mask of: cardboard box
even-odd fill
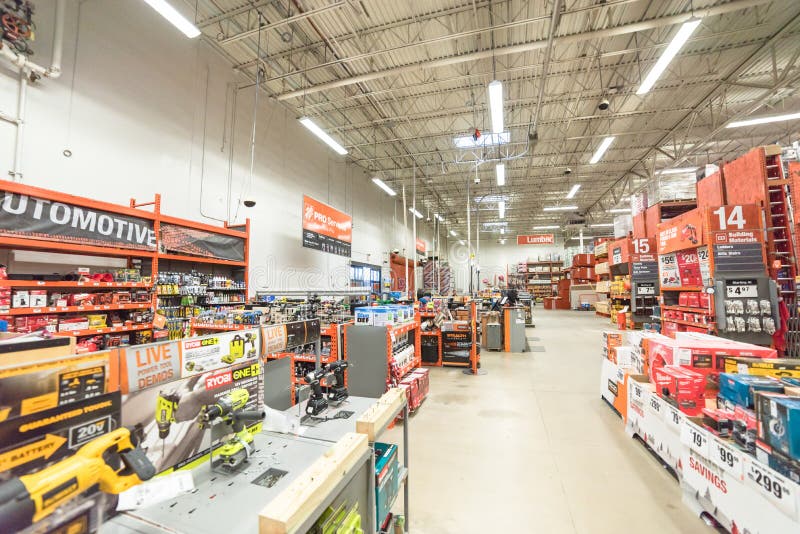
[[[752,409],[754,406],[754,393],[757,391],[764,391],[776,393],[784,393],[784,386],[777,380],[770,377],[721,373],[719,377],[720,396],[736,405]]]
[[[759,438],[776,450],[795,460],[800,460],[800,398],[790,397],[780,394],[758,392],[756,396],[755,404],[758,424],[757,428]]]
[[[12,293],[12,304],[11,304],[13,308],[24,308],[31,307],[30,302],[30,295],[29,291],[25,290],[14,290]]]
[[[763,376],[771,376],[776,378],[789,377],[800,378],[800,359],[756,358],[746,357],[730,356],[725,358],[723,367],[725,372]]]
[[[8,343],[0,344],[0,363],[3,367],[8,366],[34,363],[47,360],[63,358],[75,354],[75,337],[58,336],[51,339],[41,340],[28,338],[18,343]],[[0,340],[12,339],[21,335],[16,333],[0,333]]]
[[[620,415],[625,422],[627,416],[628,394],[628,380],[629,374],[627,370],[618,366],[608,359],[603,359],[601,367],[601,397],[609,403]]]

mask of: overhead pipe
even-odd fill
[[[47,68],[31,61],[27,55],[17,52],[7,45],[0,44],[0,57],[5,58],[11,65],[15,66],[24,71],[33,73],[40,77],[45,77],[55,79],[61,75],[61,65],[63,49],[64,22],[66,10],[66,0],[56,0],[52,54],[51,65]]]
[[[12,169],[10,173],[12,181],[21,181],[23,177],[21,167],[23,146],[27,96],[28,78],[23,69],[20,69],[19,74],[18,90],[17,113],[18,115],[16,123],[17,126],[15,140],[14,157]]]
[[[483,59],[490,59],[495,56],[523,53],[547,47],[549,41],[545,39],[522,44],[480,51],[462,55],[387,69],[320,84],[289,92],[275,96],[279,102],[323,91],[392,76],[397,76],[412,72],[417,72],[421,69],[429,69],[443,67]],[[553,46],[571,44],[589,40],[610,38],[671,25],[683,23],[694,17],[705,18],[751,8],[769,3],[773,0],[734,0],[728,3],[680,14],[603,29],[557,37],[553,40]]]

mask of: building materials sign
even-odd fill
[[[241,262],[245,261],[245,240],[241,238],[167,223],[162,223],[160,227],[160,234],[162,247],[167,252]]]
[[[352,233],[352,217],[334,208],[305,195],[303,199],[302,228],[303,232],[303,247],[309,248],[347,257],[351,257]]]
[[[4,191],[0,191],[0,236],[75,243],[83,245],[110,246],[135,249],[156,250],[156,237],[152,220],[134,217],[46,199]]]
[[[533,234],[529,235],[517,235],[517,245],[554,245],[555,241],[554,234]]]
[[[716,271],[723,273],[729,273],[753,271],[764,271],[764,257],[762,241],[761,218],[760,208],[755,205],[732,205],[713,208],[708,209],[708,218]]]

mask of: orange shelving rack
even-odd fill
[[[138,267],[142,275],[141,281],[99,281],[82,276],[75,280],[0,280],[0,295],[17,291],[44,291],[67,294],[90,293],[89,302],[81,305],[13,306],[0,302],[0,318],[8,319],[12,328],[16,328],[15,318],[50,316],[68,317],[73,314],[137,311],[149,311],[151,317],[156,311],[157,297],[154,287],[161,262],[184,262],[190,265],[201,263],[240,268],[246,285],[249,254],[249,219],[241,226],[215,226],[161,214],[161,197],[157,193],[152,201],[138,203],[132,199],[128,206],[114,204],[7,181],[0,180],[0,192],[8,199],[0,225],[0,253],[5,250],[7,259],[13,251],[32,251],[64,255],[105,257],[123,259],[128,269]],[[143,341],[151,340],[152,322],[129,321],[99,328],[65,328],[57,334],[87,338],[91,336],[133,332]],[[90,295],[127,293],[123,290],[149,290],[148,301],[103,300],[95,303]],[[53,263],[61,262],[64,271],[80,269],[79,260],[62,256],[54,256]],[[214,248],[226,249],[238,252],[235,258],[214,256]],[[172,230],[171,236],[165,236],[164,229]]]

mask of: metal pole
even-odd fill
[[[410,288],[412,292],[411,297],[412,301],[416,301],[416,289],[417,285],[416,281],[418,258],[416,246],[417,234],[417,219],[416,212],[417,214],[416,203],[416,165],[414,160],[413,180],[412,203],[414,214],[412,218],[413,229],[412,242],[412,254],[414,259],[413,263],[414,267],[413,277],[414,281],[413,287]]]
[[[403,217],[405,234],[404,239],[407,247],[408,235],[407,213],[408,214],[406,197],[405,188],[405,183],[403,186]],[[408,255],[404,246],[405,267],[404,291],[407,298],[408,292]]]
[[[472,292],[472,274],[471,251],[471,222],[470,197],[469,178],[467,178],[466,193],[466,202],[467,234],[468,262],[467,260],[467,271],[469,279],[468,286],[468,291],[471,296]],[[478,176],[478,168],[476,163],[475,172],[476,180]]]
[[[25,124],[26,107],[28,80],[27,73],[24,69],[20,68],[19,72],[16,131],[14,158],[11,175],[13,181],[22,181],[23,175],[21,168],[22,166],[22,160]]]
[[[403,413],[404,414],[403,423],[403,437],[404,443],[403,447],[404,465],[407,471],[404,489],[404,513],[405,515],[404,530],[407,534],[409,530],[409,481],[410,477],[409,460],[409,412],[408,403],[406,402]]]

